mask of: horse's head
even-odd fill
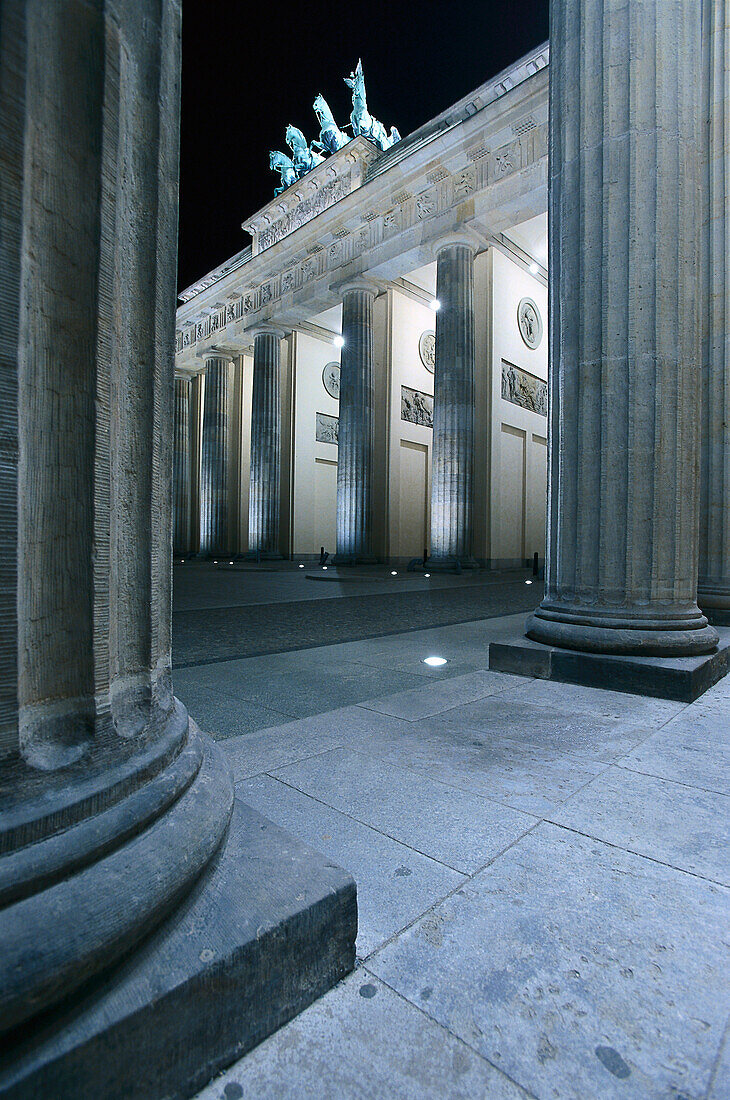
[[[329,113],[328,106],[322,95],[318,93],[313,104],[313,108],[320,122],[320,124],[324,122],[328,113]]]
[[[306,140],[302,132],[291,124],[287,126],[286,135],[286,141],[290,148],[294,151],[300,150],[308,148]]]
[[[364,92],[364,77],[361,59],[359,59],[358,64],[354,72],[351,72],[350,77],[343,78],[347,86],[353,90],[355,96],[362,96]]]
[[[284,169],[292,166],[292,160],[284,154],[278,151],[270,151],[269,156],[270,169],[273,170]]]

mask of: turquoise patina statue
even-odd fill
[[[292,159],[282,152],[276,151],[270,151],[269,155],[270,161],[270,169],[278,171],[280,174],[281,186],[275,189],[276,197],[297,180],[297,176]]]
[[[322,155],[309,146],[302,132],[296,127],[289,125],[286,131],[286,141],[292,151],[294,169],[298,179],[324,160]]]
[[[363,136],[367,138],[384,151],[400,140],[400,134],[396,128],[392,126],[389,136],[385,130],[384,125],[368,113],[367,107],[364,77],[361,60],[359,60],[356,70],[351,73],[349,78],[344,78],[346,85],[351,88],[353,93],[352,98],[353,109],[350,117],[354,136]]]
[[[331,154],[336,152],[351,140],[350,136],[341,130],[337,125],[327,102],[322,95],[318,94],[313,103],[313,107],[321,127],[319,142],[312,142],[312,147]]]
[[[314,100],[313,107],[320,124],[320,139],[309,144],[301,131],[292,125],[287,126],[286,137],[292,156],[276,151],[270,151],[270,168],[280,172],[281,186],[275,190],[276,197],[325,159],[324,155],[336,153],[350,141],[351,137],[338,127],[327,102],[319,93]],[[368,113],[362,64],[360,59],[356,69],[345,82],[352,90],[353,109],[350,117],[353,136],[364,136],[384,152],[400,140],[400,134],[394,126],[387,135],[383,125]]]

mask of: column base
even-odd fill
[[[727,584],[717,583],[719,584],[705,583],[701,580],[698,587],[698,604],[710,623],[714,625],[730,625],[730,588]]]
[[[341,566],[374,565],[379,564],[379,560],[376,556],[364,554],[344,555],[337,554],[330,559],[332,565]]]
[[[81,1096],[118,1100],[147,1100],[151,1097],[191,1097],[216,1074],[293,1017],[354,968],[357,921],[356,887],[351,877],[237,799],[226,839],[213,865],[169,919],[114,971],[13,1036],[0,1067],[0,1093],[4,1100],[32,1100],[43,1095],[59,1100],[74,1100]]]
[[[713,654],[687,657],[656,657],[589,653],[543,644],[528,637],[520,636],[489,644],[489,669],[495,671],[647,696],[665,698],[689,703],[696,699],[730,671],[730,629],[720,629],[718,647]]]
[[[471,556],[461,558],[451,557],[431,557],[426,560],[424,567],[428,572],[450,572],[459,573],[465,570],[476,570],[480,568],[479,563]]]
[[[573,605],[563,606],[557,602],[545,600],[528,621],[526,633],[529,638],[547,645],[593,653],[667,657],[691,656],[711,653],[718,644],[718,634],[697,607],[669,609],[665,617],[634,614],[629,607],[613,614],[609,609],[589,612]]]
[[[267,561],[279,561],[284,560],[283,555],[277,551],[249,551],[245,558],[245,560],[252,562]]]

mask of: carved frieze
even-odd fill
[[[338,441],[339,421],[338,417],[323,413],[317,411],[316,416],[316,441],[319,442],[337,445]]]
[[[503,359],[502,366],[501,395],[503,399],[530,411],[546,417],[548,412],[548,387],[545,381]]]
[[[433,404],[434,400],[432,395],[401,385],[401,420],[429,428],[433,428]]]
[[[350,193],[351,187],[351,174],[347,173],[342,176],[323,185],[309,198],[301,200],[293,209],[258,234],[258,252],[265,250],[301,226]]]

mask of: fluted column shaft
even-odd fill
[[[0,570],[0,1003],[0,1033],[23,1026],[25,1036],[38,1038],[54,1005],[63,999],[65,1019],[73,1030],[74,992],[131,953],[190,889],[222,841],[232,809],[232,787],[212,745],[191,729],[185,709],[173,696],[171,674],[171,575],[174,313],[176,263],[181,15],[178,0],[86,0],[61,4],[16,0],[0,5],[0,141],[3,179],[0,191],[0,257],[5,281],[0,296],[0,378],[4,383],[0,421],[0,545],[12,552],[14,568]]]
[[[205,354],[205,384],[202,438],[201,477],[200,503],[201,507],[200,534],[200,554],[210,556],[227,553],[229,540],[228,505],[229,426],[229,369],[230,357],[217,351]]]
[[[468,560],[471,555],[473,501],[474,361],[473,247],[463,243],[450,243],[439,250],[437,258],[437,298],[440,304],[436,317],[435,365],[434,374],[434,419],[432,461],[431,530],[431,558],[434,564]]]
[[[183,377],[175,377],[174,407],[173,472],[173,549],[176,554],[189,553],[190,547],[190,379]]]
[[[700,520],[700,553],[698,599],[701,607],[724,619],[730,615],[730,210],[730,3],[726,0],[709,0],[704,6],[706,22],[704,29],[705,52],[703,122],[706,129],[704,137],[703,182],[707,204],[703,227],[702,304],[703,341],[702,354],[702,442]]]
[[[373,308],[375,292],[372,288],[356,286],[343,291],[342,320],[342,334],[344,341],[341,354],[336,523],[337,537],[337,558],[342,560],[369,559],[372,555],[372,430],[374,389],[373,384]]]
[[[684,655],[711,651],[718,638],[697,607],[699,422],[698,295],[698,107],[695,68],[700,51],[700,5],[676,0],[647,0],[631,6],[616,0],[554,0],[551,9],[550,155],[550,417],[548,526],[545,599],[528,626],[528,636],[543,642],[594,651],[650,655]]]
[[[265,330],[255,333],[252,398],[249,517],[249,550],[269,558],[279,555],[281,440],[280,412],[281,332]]]

